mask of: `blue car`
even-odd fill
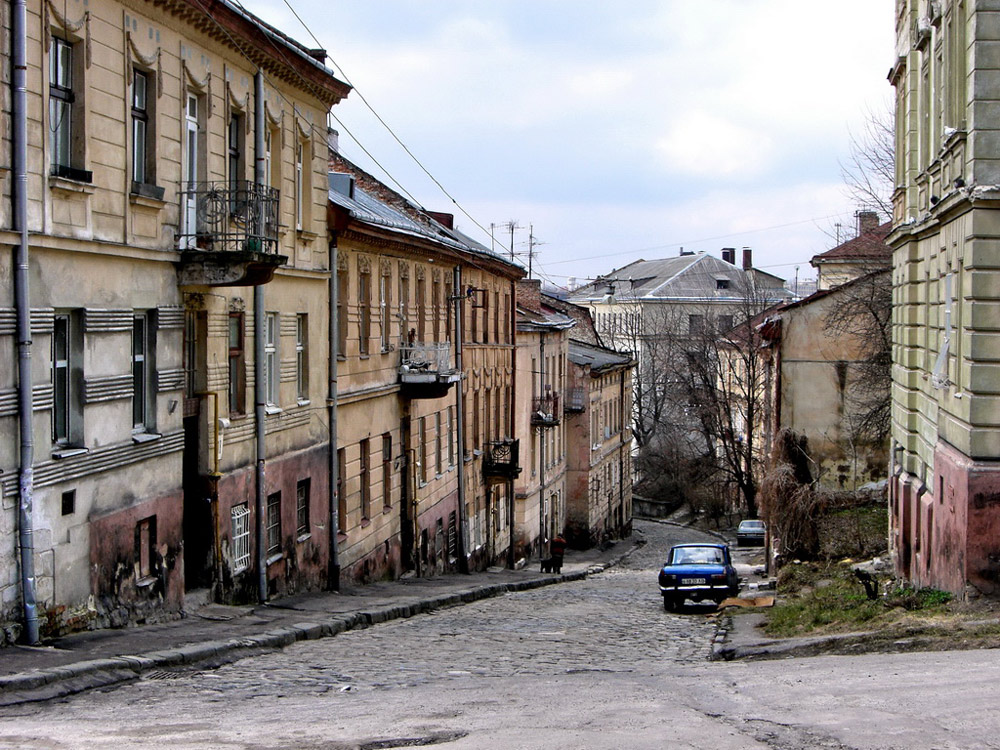
[[[712,600],[720,604],[724,599],[739,595],[739,583],[736,571],[732,563],[729,548],[724,544],[693,543],[676,545],[671,548],[667,561],[659,572],[659,586],[666,611],[673,611],[689,599],[695,601]]]

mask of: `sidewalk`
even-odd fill
[[[539,574],[537,561],[518,571],[496,568],[482,573],[406,579],[345,588],[340,592],[319,592],[286,597],[264,605],[244,606],[207,605],[172,622],[121,629],[86,631],[51,640],[41,647],[15,646],[0,651],[0,706],[43,700],[165,672],[216,666],[301,641],[333,636],[341,632],[495,596],[583,578],[614,565],[638,545],[635,537],[618,542],[608,550],[567,551],[561,575]]]

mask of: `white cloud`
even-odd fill
[[[666,132],[656,143],[656,149],[662,155],[669,170],[703,178],[709,175],[724,177],[736,176],[745,179],[757,174],[770,160],[774,145],[767,133],[753,130],[738,123],[707,112],[693,112],[674,121]]]

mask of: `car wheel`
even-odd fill
[[[670,612],[676,611],[678,605],[678,601],[674,597],[670,596],[663,596],[663,602],[664,610]]]

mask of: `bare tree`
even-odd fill
[[[841,171],[849,196],[858,204],[875,210],[884,216],[892,216],[892,194],[895,183],[895,118],[892,104],[887,102],[882,108],[866,110],[860,132],[850,132],[849,156],[845,162],[841,162]]]
[[[891,425],[891,319],[892,307],[890,270],[887,257],[884,263],[870,262],[870,271],[836,289],[833,305],[825,316],[824,329],[832,336],[850,337],[858,346],[858,360],[853,364],[851,376],[846,384],[847,396],[850,405],[849,424],[857,440],[863,443],[879,444],[888,439]]]
[[[708,325],[688,337],[689,351],[686,366],[680,374],[687,400],[696,415],[706,446],[706,460],[712,461],[717,476],[726,484],[734,488],[749,517],[756,517],[758,512],[757,493],[770,437],[773,376],[769,344],[774,331],[774,322],[767,312],[777,303],[773,291],[756,285],[749,277],[743,285],[736,309],[732,310],[739,323],[727,331],[720,331],[718,325]]]

